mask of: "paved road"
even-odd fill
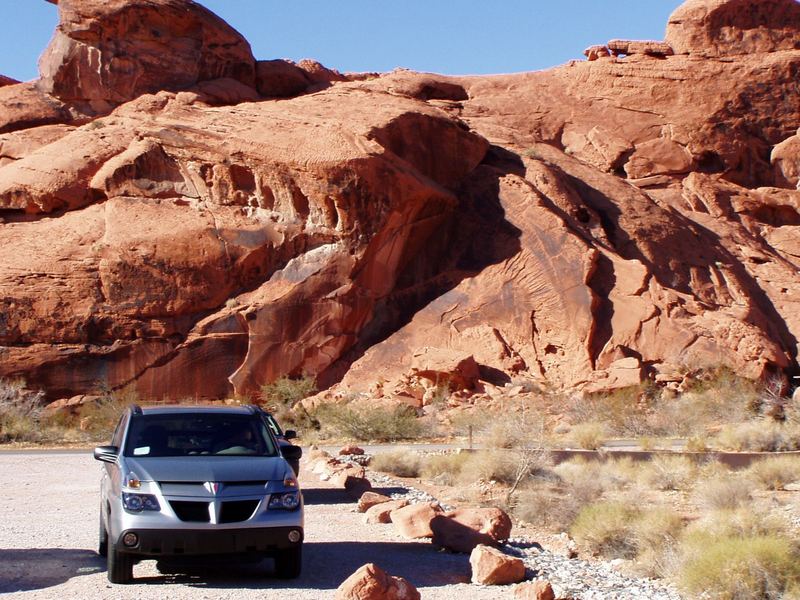
[[[99,466],[87,452],[50,452],[0,453],[0,597],[17,598],[99,599],[104,598],[216,598],[239,598],[319,600],[333,598],[335,589],[348,576],[366,562],[376,562],[394,574],[405,576],[420,589],[425,600],[497,599],[496,590],[468,585],[469,569],[467,556],[436,552],[430,544],[400,540],[392,526],[364,525],[363,516],[353,512],[353,503],[342,492],[301,473],[307,505],[304,574],[294,583],[271,578],[270,560],[256,567],[227,568],[175,576],[161,576],[151,560],[135,566],[136,583],[130,586],[111,586],[106,579],[105,562],[94,553],[97,535]]]

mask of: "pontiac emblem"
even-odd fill
[[[207,491],[213,495],[217,495],[221,488],[222,488],[222,484],[218,482],[206,482],[202,485]]]

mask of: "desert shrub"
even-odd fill
[[[640,472],[640,480],[642,484],[652,489],[663,490],[684,490],[690,488],[698,475],[698,468],[690,459],[681,456],[659,455],[641,466]]]
[[[602,423],[596,422],[586,422],[574,426],[570,432],[570,440],[580,448],[590,450],[595,450],[601,447],[605,441],[606,437],[606,428]]]
[[[703,453],[708,451],[708,445],[707,440],[705,435],[696,435],[687,439],[686,446],[686,450],[689,452],[699,452]]]
[[[633,523],[637,516],[636,510],[622,503],[602,502],[586,506],[581,510],[570,529],[572,536],[593,553],[608,558],[633,558],[636,553],[636,544],[633,529]]]
[[[644,451],[652,451],[656,449],[657,445],[657,440],[649,436],[642,436],[637,440],[640,448]]]
[[[416,452],[404,450],[397,450],[389,452],[376,454],[370,463],[370,467],[374,470],[393,474],[400,477],[419,477],[421,468],[423,461],[421,456]]]
[[[501,450],[483,450],[471,453],[462,466],[459,477],[461,483],[466,485],[480,481],[494,481],[505,484],[513,484],[517,474],[517,463],[515,454]]]
[[[800,448],[800,428],[768,419],[760,419],[753,421],[726,425],[718,434],[715,441],[718,446],[726,450],[743,451],[770,452],[794,450]]]
[[[422,476],[443,485],[454,485],[459,479],[464,466],[471,459],[471,453],[463,452],[454,453],[431,455],[427,456],[424,460],[421,469]]]
[[[560,490],[548,484],[526,486],[514,497],[514,501],[511,507],[512,514],[518,519],[537,525],[560,531],[568,530],[581,510],[586,505],[578,497],[564,493]]]
[[[0,379],[0,443],[13,442],[37,441],[40,437],[39,423],[44,393],[27,390],[24,380],[19,379],[13,380]]]
[[[132,404],[138,403],[139,399],[138,394],[133,387],[128,387],[113,391],[100,384],[99,398],[95,401],[85,404],[79,410],[79,418],[82,423],[82,429],[95,439],[106,439],[111,436],[119,420],[126,408]]]
[[[581,504],[586,504],[597,501],[608,489],[616,489],[621,486],[620,480],[609,473],[602,461],[593,461],[577,458],[557,465],[553,470],[560,480],[565,493],[575,498]]]
[[[725,536],[704,532],[686,536],[681,545],[681,563],[677,575],[677,581],[688,593],[726,600],[771,599],[783,598],[786,591],[798,585],[800,578],[800,557],[789,539],[777,535],[735,536]]]
[[[695,489],[695,499],[698,505],[709,510],[729,510],[738,508],[752,500],[748,482],[744,478],[732,476],[708,479],[698,483]]]
[[[766,513],[749,505],[733,509],[712,510],[705,513],[691,525],[689,532],[727,537],[786,536],[791,535],[791,526],[785,517],[774,512]]]
[[[285,375],[271,383],[261,386],[261,400],[268,405],[287,405],[292,406],[309,396],[315,394],[317,390],[315,379],[310,376],[305,375],[299,378],[291,378]]]
[[[676,560],[678,539],[684,528],[684,520],[676,512],[664,507],[656,507],[642,512],[633,523],[632,534],[637,551],[637,571],[644,576],[662,578],[672,573]]]
[[[800,457],[796,456],[773,456],[756,461],[747,469],[746,474],[750,479],[758,484],[762,489],[773,490],[784,490],[785,486],[796,481],[800,480]]]
[[[402,405],[390,409],[381,407],[355,407],[351,405],[339,405],[329,404],[322,407],[315,412],[314,417],[325,427],[326,431],[337,437],[344,437],[360,441],[378,441],[385,442],[417,439],[425,435],[428,431],[427,423],[417,418],[416,413],[412,408]]]

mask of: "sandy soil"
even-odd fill
[[[106,581],[105,560],[96,555],[100,467],[88,453],[0,453],[0,595],[11,598],[169,598],[173,599],[260,598],[320,600],[333,597],[337,586],[363,563],[374,562],[395,575],[401,575],[417,586],[426,600],[490,600],[506,595],[509,591],[470,585],[468,556],[438,552],[428,543],[402,540],[391,526],[365,525],[362,515],[353,512],[355,506],[343,492],[317,480],[316,476],[301,476],[306,500],[306,536],[303,576],[292,582],[273,579],[271,560],[256,566],[206,569],[194,574],[162,576],[150,560],[134,567],[135,584],[115,587]]]

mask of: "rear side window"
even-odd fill
[[[127,438],[124,455],[135,457],[229,456],[276,456],[277,452],[273,441],[261,419],[248,415],[203,413],[141,415],[133,417]]]

